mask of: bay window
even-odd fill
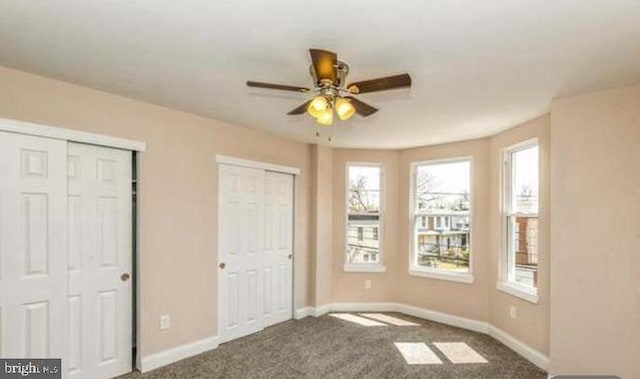
[[[471,223],[471,160],[467,158],[449,160],[413,163],[412,168],[411,214],[412,222],[412,250],[410,268],[410,275],[458,281],[468,283],[473,281],[471,274],[471,249],[470,245]]]
[[[383,272],[384,268],[382,264],[382,239],[383,233],[382,210],[382,166],[377,164],[363,163],[347,164],[346,181],[346,246],[345,271]]]
[[[532,140],[509,148],[504,151],[503,172],[502,240],[501,279],[498,288],[532,302],[537,302],[539,243],[539,152],[537,140]]]

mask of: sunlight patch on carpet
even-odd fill
[[[419,326],[419,324],[412,322],[408,321],[395,317],[380,313],[361,313],[358,315],[373,319],[393,325],[398,326]]]
[[[488,363],[488,361],[465,343],[459,342],[455,343],[433,343],[433,345],[443,353],[451,362],[455,364],[476,363]]]
[[[364,326],[387,326],[386,324],[376,321],[365,318],[351,314],[347,313],[330,313],[329,316],[337,318],[354,323]]]
[[[424,343],[417,343],[395,342],[396,347],[402,355],[408,365],[427,364],[442,364],[442,362],[434,352]]]

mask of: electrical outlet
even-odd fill
[[[370,290],[372,287],[371,280],[367,279],[365,281],[365,289]]]
[[[516,306],[512,305],[510,305],[509,310],[509,314],[512,319],[517,319],[517,310]]]
[[[164,330],[169,329],[171,324],[170,317],[169,315],[162,315],[160,318],[160,330]]]

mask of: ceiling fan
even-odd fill
[[[332,125],[334,111],[341,120],[347,120],[356,113],[361,116],[366,117],[376,113],[377,109],[357,99],[354,95],[407,87],[411,87],[411,78],[407,73],[403,74],[363,81],[346,84],[346,78],[349,72],[349,66],[345,63],[338,60],[336,53],[319,49],[309,49],[312,63],[309,69],[314,84],[313,88],[302,87],[251,81],[247,81],[247,86],[252,87],[308,93],[316,93],[316,96],[286,114],[293,115],[298,115],[306,113],[315,118],[318,123],[324,125]]]

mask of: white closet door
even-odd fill
[[[228,341],[263,329],[263,300],[262,271],[263,265],[262,242],[264,226],[264,171],[255,169],[223,165],[219,165],[219,301],[220,335],[222,341]]]
[[[66,208],[67,185],[65,176],[67,161],[67,143],[63,141],[0,132],[0,356],[4,358],[62,358],[63,370],[66,364],[67,350],[66,341],[67,329]]]
[[[265,178],[265,220],[264,259],[263,277],[264,281],[264,311],[265,327],[288,320],[292,318],[292,303],[293,289],[292,285],[293,231],[293,175],[271,172],[267,172]]]
[[[131,274],[132,256],[132,234],[131,151],[70,143],[68,149],[68,236],[69,240],[68,261],[69,292],[67,301],[69,320],[69,347],[68,370],[70,377],[85,378],[110,378],[132,371],[132,286]]]

